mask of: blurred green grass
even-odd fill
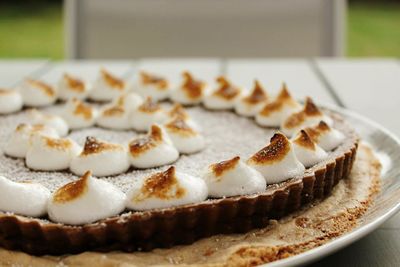
[[[45,58],[60,59],[64,57],[63,38],[62,4],[54,4],[19,6],[15,5],[0,6],[0,57],[15,58],[36,58],[40,57]]]
[[[347,40],[347,55],[352,57],[367,56],[385,56],[400,57],[400,4],[393,3],[371,4],[361,3],[357,2],[349,6],[347,26],[348,27]]]
[[[64,56],[64,51],[62,11],[62,4],[53,4],[30,6],[17,6],[9,5],[0,7],[0,58],[30,58],[39,57],[55,59],[62,59]],[[347,55],[351,57],[372,56],[385,56],[400,57],[400,4],[390,4],[386,3],[376,4],[372,4],[356,2],[349,5],[347,27],[348,27],[347,38]]]

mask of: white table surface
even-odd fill
[[[102,66],[127,79],[133,79],[138,70],[148,70],[168,76],[173,81],[178,81],[180,73],[187,68],[196,75],[212,83],[214,76],[224,74],[240,85],[247,87],[251,86],[255,78],[259,79],[271,93],[277,92],[282,82],[286,82],[295,95],[300,98],[308,95],[316,99],[321,103],[331,103],[351,109],[378,122],[400,137],[400,75],[400,61],[393,59],[359,59],[355,60],[339,59],[295,59],[259,59],[255,60],[247,59],[236,59],[222,60],[213,58],[201,59],[157,59],[153,58],[133,61],[111,61],[51,62],[44,60],[0,60],[0,87],[14,87],[26,76],[41,78],[50,82],[55,82],[62,73],[67,71],[82,76],[94,79],[98,70]],[[384,224],[377,230],[366,237],[342,250],[315,263],[310,266],[400,266],[400,213]]]

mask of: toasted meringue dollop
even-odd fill
[[[261,173],[267,181],[267,184],[279,183],[302,174],[305,170],[304,166],[297,158],[291,143],[283,133],[276,133],[271,139],[270,144],[262,149],[252,156],[249,159],[247,163]]]
[[[326,123],[324,121],[320,121],[318,125],[311,127],[306,128],[305,130],[313,141],[326,151],[330,151],[342,144],[345,139],[345,135],[341,132],[331,127]]]
[[[194,79],[192,75],[188,72],[184,72],[183,77],[184,81],[178,88],[171,92],[170,98],[174,101],[180,103],[184,105],[192,105],[200,103],[203,99],[206,88],[206,83],[202,81]]]
[[[27,167],[34,170],[47,171],[52,171],[65,170],[69,168],[72,159],[79,153],[81,149],[73,140],[65,138],[53,138],[45,136],[36,135],[32,138],[31,145],[28,150],[26,156],[26,163]]]
[[[262,174],[241,161],[240,157],[233,157],[235,158],[210,165],[206,173],[203,177],[207,185],[210,197],[220,197],[242,195],[250,194],[264,191],[266,188],[266,181]]]
[[[123,129],[127,129],[131,128],[131,114],[127,108],[126,108],[122,105],[115,104],[111,104],[106,106],[100,110],[100,113],[97,119],[97,125],[98,125],[105,128],[122,130]]]
[[[143,104],[144,100],[141,96],[133,92],[128,92],[130,93],[124,93],[117,97],[113,102],[114,106],[120,106],[130,111],[134,110],[142,104]]]
[[[147,131],[152,124],[157,123],[162,123],[168,118],[163,108],[158,104],[152,100],[149,96],[139,107],[132,111],[131,116],[131,127],[138,131]]]
[[[123,130],[132,128],[131,122],[132,120],[132,111],[138,108],[143,102],[143,98],[137,94],[130,92],[132,93],[123,94],[114,100],[111,104],[106,106],[101,110],[100,115],[97,121],[97,124],[102,127],[106,128]]]
[[[177,117],[165,124],[165,128],[174,145],[180,153],[190,154],[198,152],[202,150],[205,146],[205,140],[203,136],[195,129],[191,127],[184,119]]]
[[[19,124],[13,132],[4,149],[5,154],[12,157],[22,158],[26,157],[27,152],[30,146],[33,136],[37,135],[41,135],[56,138],[60,137],[59,136],[56,130],[50,127],[43,125],[39,124],[35,125],[23,124]]]
[[[292,141],[293,146],[296,156],[301,163],[306,167],[310,167],[326,159],[327,154],[321,147],[314,143],[307,133],[302,129]]]
[[[58,84],[58,88],[59,98],[62,100],[78,99],[81,100],[85,99],[88,95],[90,91],[91,88],[89,84],[76,77],[74,77],[70,75],[65,73],[60,80]]]
[[[90,127],[94,125],[98,114],[97,110],[93,107],[77,99],[70,99],[65,105],[64,110],[62,116],[67,123],[70,129],[78,129],[83,128]]]
[[[256,116],[256,121],[259,125],[267,127],[279,127],[286,118],[291,114],[301,109],[301,105],[291,96],[284,83],[282,88],[276,99],[266,104]]]
[[[227,109],[231,109],[235,107],[236,103],[239,99],[241,94],[241,90],[237,87],[233,85],[225,78],[221,76],[217,78],[217,83],[218,81],[219,87],[215,91],[208,95],[204,98],[203,102],[206,107],[210,109],[222,110]]]
[[[67,135],[69,131],[69,127],[67,123],[62,117],[56,115],[44,114],[34,109],[29,111],[29,115],[31,120],[33,124],[42,124],[55,129],[60,136],[65,136]]]
[[[15,182],[8,179],[0,175],[0,211],[7,212],[11,212],[17,214],[26,216],[39,217],[44,216],[47,212],[47,206],[48,200],[50,196],[50,191],[45,187],[41,185],[36,183],[26,182]]]
[[[101,69],[100,74],[93,87],[89,94],[90,99],[97,101],[110,101],[119,96],[119,95],[127,90],[126,82],[116,77],[105,69]]]
[[[236,113],[243,116],[254,116],[259,113],[266,103],[268,98],[266,93],[260,83],[256,80],[254,86],[253,90],[247,95],[243,96],[236,104],[235,109]]]
[[[15,112],[21,110],[23,105],[23,102],[21,94],[17,90],[13,90],[1,89],[0,87],[0,114],[7,114]]]
[[[167,113],[167,117],[171,120],[177,118],[181,119],[185,121],[187,125],[191,126],[190,127],[199,131],[202,130],[199,128],[201,128],[191,117],[182,105],[178,103],[175,103]]]
[[[94,176],[108,176],[115,175],[126,172],[129,169],[130,165],[127,149],[118,144],[114,144],[100,141],[93,137],[87,137],[84,147],[81,153],[72,159],[70,166],[70,170],[77,175],[83,175],[87,170],[91,170]]]
[[[205,183],[202,179],[183,173],[177,172],[173,166],[165,171],[156,173],[140,181],[135,182],[127,195],[127,208],[134,210],[144,210],[168,208],[188,204],[197,203],[203,201],[207,198],[207,187]]]
[[[67,184],[60,188],[51,195],[48,205],[48,213],[51,220],[60,223],[75,225],[79,225],[86,224],[117,215],[125,209],[126,195],[111,183],[92,177],[90,171],[87,171],[82,177],[75,181]]]
[[[149,168],[161,166],[175,162],[179,156],[179,152],[174,146],[170,138],[164,129],[160,126],[155,124],[151,126],[149,134],[145,136],[137,138],[130,142],[129,146],[131,163],[134,167],[139,168]]]
[[[51,86],[41,81],[28,79],[20,86],[19,91],[21,93],[24,105],[32,107],[40,107],[50,105],[54,103],[57,99],[57,95],[55,89]]]
[[[169,97],[170,91],[170,86],[168,80],[162,77],[142,71],[139,75],[139,80],[133,90],[140,95],[145,98],[150,97],[156,101],[163,100]]]
[[[293,113],[284,120],[281,126],[281,129],[286,135],[291,136],[299,131],[304,128],[310,126],[317,124],[319,121],[324,120],[330,125],[332,124],[332,119],[324,114],[322,112],[314,103],[311,98],[307,97],[305,103],[304,107],[301,111]]]

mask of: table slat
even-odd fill
[[[46,60],[0,60],[0,87],[10,88],[15,86],[18,82],[22,81],[25,77],[30,76],[34,77],[38,74],[41,69],[43,69],[48,61]]]
[[[317,65],[342,101],[347,108],[354,110],[378,122],[394,132],[395,134],[400,135],[400,123],[397,115],[400,113],[399,95],[400,91],[400,66],[397,60],[393,60],[381,59],[343,60],[322,59],[317,61]]]
[[[293,95],[302,100],[306,96],[311,96],[319,103],[327,103],[336,104],[334,100],[317,75],[314,71],[310,62],[306,60],[272,60],[267,59],[263,60],[240,59],[240,60],[227,60],[226,72],[229,78],[237,84],[247,88],[252,87],[255,78],[259,79],[263,84],[268,92],[276,93],[280,89],[282,82],[286,82]]]

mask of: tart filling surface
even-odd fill
[[[350,127],[334,114],[323,112],[308,98],[303,108],[290,95],[285,87],[270,103],[260,84],[241,100],[258,104],[256,120],[259,124],[267,126],[282,125],[282,129],[294,137],[290,139],[282,133],[258,127],[250,118],[240,118],[228,111],[210,112],[198,107],[189,108],[190,113],[177,104],[168,110],[168,104],[160,104],[148,97],[144,101],[140,96],[125,92],[126,84],[103,70],[100,77],[109,87],[101,89],[121,91],[102,112],[96,123],[100,125],[106,116],[124,116],[122,120],[109,120],[106,128],[119,129],[123,127],[148,132],[145,136],[135,133],[86,128],[93,125],[93,121],[85,127],[70,127],[61,117],[36,111],[31,113],[35,122],[55,130],[55,137],[44,131],[34,131],[34,125],[21,135],[20,130],[23,126],[17,126],[6,147],[12,147],[14,140],[25,140],[25,146],[16,150],[31,170],[57,172],[51,173],[33,173],[23,168],[20,160],[4,156],[0,161],[0,172],[10,175],[8,167],[15,166],[21,169],[13,174],[12,180],[20,181],[19,173],[25,173],[49,188],[52,193],[45,212],[40,213],[41,218],[21,220],[19,216],[11,215],[0,216],[0,228],[14,225],[18,230],[28,226],[31,232],[1,232],[0,243],[6,246],[12,244],[17,248],[36,254],[46,253],[53,254],[76,252],[91,249],[149,250],[153,248],[185,243],[217,233],[246,231],[251,228],[264,227],[270,218],[279,218],[303,205],[330,193],[334,185],[348,174],[354,160],[358,139]],[[201,99],[207,108],[216,110],[235,109],[243,91],[222,77],[218,77],[219,87]],[[6,126],[23,121],[26,116],[23,112],[0,119],[0,124]],[[83,103],[71,99],[62,110],[73,114]],[[94,136],[108,140],[111,132],[112,142],[89,137],[81,149],[77,143],[81,143],[84,136]],[[160,80],[147,78],[146,85],[156,85],[158,90]],[[72,132],[69,138],[59,138],[68,134],[68,128],[83,128],[82,130]],[[9,190],[21,190],[17,183],[9,182]],[[186,83],[194,83],[193,78],[185,75]],[[238,222],[245,218],[252,223],[243,225]],[[40,236],[45,239],[30,240],[30,235]],[[91,111],[89,106],[85,106],[82,116]],[[27,216],[31,215],[20,211],[7,210]],[[12,149],[5,154],[13,157]],[[50,236],[53,231],[59,232],[57,236]],[[77,179],[70,172],[81,176]],[[175,163],[168,168],[161,167]],[[56,111],[58,106],[49,108]],[[257,116],[262,117],[261,123]]]

